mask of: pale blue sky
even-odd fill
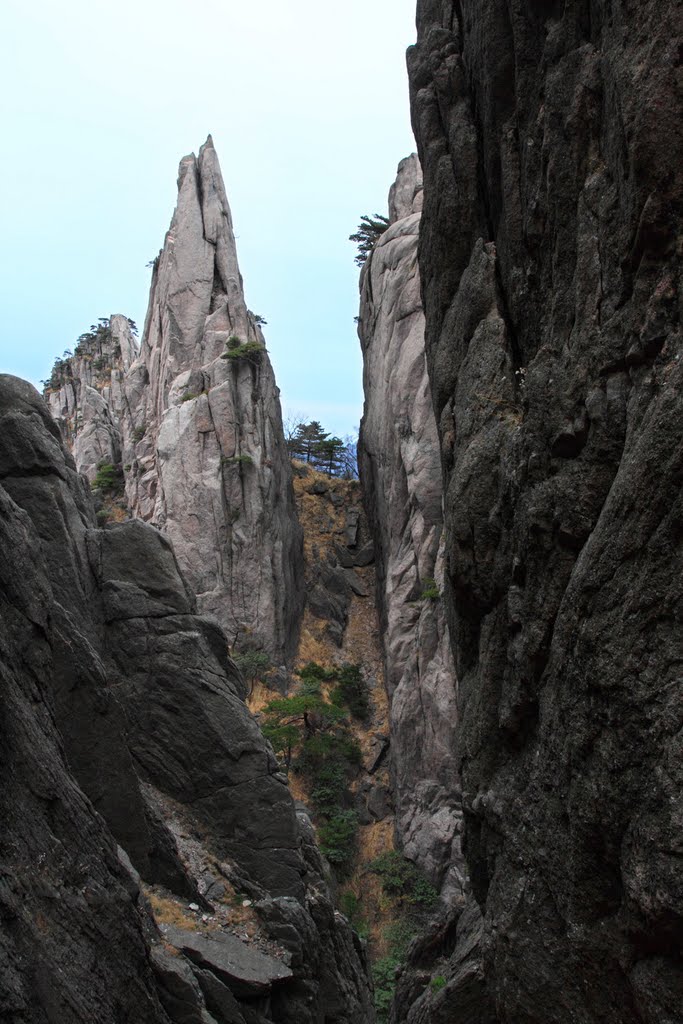
[[[410,127],[404,50],[414,39],[414,0],[347,0],[340,6],[313,0],[261,0],[252,4],[227,0],[118,0],[114,4],[95,0],[4,0],[0,32],[0,193],[2,237],[0,252],[0,370],[38,381],[48,376],[52,363],[96,318],[120,311],[143,324],[150,272],[145,266],[159,250],[174,207],[177,162],[212,133],[231,203],[248,306],[267,319],[266,337],[285,408],[321,420],[328,430],[344,434],[356,428],[362,406],[361,363],[354,321],[358,303],[354,245],[347,240],[362,213],[386,212],[386,196],[399,160],[415,148]]]

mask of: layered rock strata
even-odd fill
[[[439,443],[428,383],[417,249],[422,202],[422,172],[415,154],[401,162],[389,199],[390,226],[377,240],[362,272],[359,332],[363,353],[365,403],[359,442],[359,465],[366,509],[372,525],[377,559],[378,598],[390,709],[391,760],[396,806],[396,831],[403,850],[447,896],[461,889],[463,880],[459,834],[461,829],[455,735],[457,716],[454,668],[441,593],[443,585],[443,521]]]
[[[13,1022],[114,1020],[225,1022],[232,1024],[302,1021],[372,1020],[363,954],[344,919],[334,912],[309,821],[297,813],[275,759],[243,701],[243,684],[227,653],[227,638],[215,621],[195,614],[195,599],[181,575],[168,540],[151,526],[135,520],[98,531],[91,496],[40,396],[26,383],[4,375],[0,380],[0,497],[3,507],[0,565],[2,579],[3,777],[2,883],[0,887],[0,1005]],[[254,938],[269,945],[265,961],[246,945],[241,957],[247,974],[258,965],[266,973],[257,992],[210,960],[169,956],[140,892],[143,883],[185,901],[192,929],[239,953],[220,894],[230,884],[258,901]]]
[[[127,503],[134,515],[158,527],[170,539],[201,613],[215,616],[237,648],[265,650],[277,663],[290,660],[295,651],[303,598],[301,535],[294,506],[290,465],[284,441],[278,391],[258,318],[246,308],[229,206],[215,150],[210,136],[198,154],[183,158],[179,168],[177,204],[164,245],[154,264],[148,311],[139,352],[132,335],[124,339],[125,317],[111,317],[112,351],[69,359],[69,380],[48,396],[52,410],[63,422],[79,468],[93,481],[101,460],[119,464],[123,470]]]
[[[678,1020],[683,1002],[680,742],[683,708],[680,670],[682,378],[679,314],[681,182],[680,11],[669,2],[545,4],[422,0],[418,10],[418,43],[409,53],[413,121],[426,182],[419,247],[430,381],[439,428],[445,493],[447,595],[460,695],[460,753],[466,823],[465,851],[483,923],[480,946],[484,960],[474,996],[457,970],[465,948],[454,930],[434,952],[450,957],[437,993],[415,959],[401,989],[396,1019],[417,1020],[639,1024]]]

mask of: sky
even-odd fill
[[[358,312],[358,271],[350,236],[363,213],[386,213],[387,195],[399,161],[415,149],[410,123],[405,50],[415,39],[415,0],[350,0],[334,5],[315,0],[261,0],[257,3],[228,0],[118,0],[113,4],[94,0],[4,0],[0,42],[0,371],[25,377],[38,386],[58,357],[98,318],[122,312],[143,326],[151,271],[146,266],[159,251],[175,205],[177,168],[182,155],[195,151],[212,133],[232,210],[248,307],[268,320],[265,334],[286,414],[320,420],[328,431],[344,436],[356,430],[362,409],[362,365],[354,318]]]

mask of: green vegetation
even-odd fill
[[[438,600],[441,596],[438,586],[433,578],[427,577],[423,580],[423,589],[420,596],[420,600]]]
[[[406,921],[397,921],[385,929],[384,936],[387,946],[387,954],[373,964],[371,969],[375,991],[375,1007],[378,1024],[386,1024],[389,1020],[390,1009],[394,994],[396,970],[404,961],[409,944],[416,932],[416,928]]]
[[[292,416],[284,422],[285,440],[290,457],[306,463],[321,472],[346,479],[358,479],[357,450],[357,437],[346,436],[343,440],[324,431],[319,421],[304,422],[299,416]]]
[[[368,869],[380,877],[383,892],[392,899],[397,920],[384,931],[388,950],[387,955],[374,964],[372,970],[375,987],[375,1007],[379,1023],[388,1021],[395,985],[395,972],[405,958],[407,949],[419,926],[438,901],[438,893],[414,865],[398,851],[388,851],[371,862]]]
[[[195,399],[199,397],[202,392],[199,393],[189,392],[184,394],[181,398],[181,403],[187,402]]]
[[[221,457],[221,462],[223,465],[234,466],[250,466],[254,464],[253,458],[248,454],[244,453],[228,457],[227,456]]]
[[[367,687],[361,673],[360,666],[356,664],[345,664],[339,669],[337,677],[339,683],[331,695],[331,699],[334,704],[348,707],[354,717],[363,721],[367,719],[369,714],[369,700]]]
[[[145,435],[146,431],[146,425],[140,425],[142,426],[135,427],[132,432],[132,437],[135,443],[139,442]]]
[[[358,243],[358,250],[355,260],[356,266],[363,266],[371,252],[377,240],[389,226],[389,219],[377,213],[373,217],[363,214],[356,233],[349,236],[349,240]]]
[[[414,864],[407,859],[399,851],[393,850],[382,854],[369,864],[369,869],[380,877],[384,892],[395,899],[399,908],[410,913],[414,917],[432,909],[438,901],[438,894],[435,888],[427,881]]]
[[[91,485],[93,490],[100,490],[105,493],[121,493],[123,486],[123,479],[121,469],[108,462],[103,461],[98,464],[97,472],[94,480]]]
[[[432,978],[430,982],[430,988],[434,991],[438,991],[446,986],[446,979],[443,975],[439,975]]]
[[[348,870],[348,866],[355,853],[358,825],[358,816],[354,810],[349,809],[337,812],[329,817],[319,828],[318,837],[321,850],[329,862],[336,866],[344,874]]]
[[[355,855],[359,819],[351,806],[352,800],[349,783],[362,759],[360,747],[348,728],[349,712],[354,713],[352,705],[367,709],[362,700],[363,684],[359,666],[345,666],[329,669],[310,661],[299,673],[303,684],[294,696],[272,700],[263,711],[264,720],[263,731],[287,770],[291,769],[304,777],[310,786],[311,805],[318,820],[318,834],[321,850],[340,876],[348,875]],[[322,684],[338,682],[333,692],[336,699],[330,703],[322,694]],[[342,678],[346,680],[347,700],[340,691]]]
[[[368,925],[362,914],[362,904],[358,897],[350,890],[345,890],[340,894],[338,903],[341,911],[347,918],[354,929],[362,938],[367,938],[369,933]]]
[[[109,317],[98,318],[97,323],[91,325],[89,330],[80,335],[77,340],[74,352],[69,349],[65,350],[62,357],[55,359],[49,379],[41,381],[46,391],[58,390],[63,385],[73,380],[71,359],[75,356],[93,361],[93,366],[96,371],[100,372],[111,368],[109,354],[103,355],[103,348],[110,346],[113,340]],[[111,351],[114,358],[121,355],[120,347],[117,343]],[[137,335],[137,328],[134,322],[128,318],[128,323],[133,333]]]
[[[259,651],[248,651],[241,653],[233,654],[233,660],[252,690],[257,679],[261,681],[272,666],[271,660],[265,652]]]
[[[247,359],[253,363],[258,362],[261,356],[265,351],[265,347],[260,341],[252,340],[243,343],[238,336],[234,335],[227,339],[226,350],[220,357],[224,359],[235,360]]]

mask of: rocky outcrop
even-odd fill
[[[144,918],[131,891],[129,876],[117,857],[116,842],[71,775],[55,723],[54,652],[59,646],[59,626],[52,616],[55,600],[38,533],[30,516],[10,496],[4,486],[11,471],[3,457],[0,493],[0,674],[2,697],[0,759],[3,780],[0,799],[3,826],[0,841],[0,1018],[14,1024],[45,1024],[49,1021],[78,1022],[132,1020],[163,1024],[168,1020],[158,1001],[144,935]]]
[[[154,263],[148,312],[139,350],[126,318],[117,315],[82,339],[73,357],[57,363],[46,396],[72,447],[78,469],[93,483],[100,463],[110,463],[122,470],[128,507],[134,515],[158,527],[172,542],[180,566],[196,598],[199,612],[214,616],[227,632],[234,647],[265,650],[276,663],[291,660],[296,647],[303,600],[301,537],[294,506],[290,464],[284,441],[279,395],[260,326],[262,320],[247,309],[238,265],[231,214],[216,154],[210,137],[200,151],[182,159],[179,170],[177,206],[161,252]]]
[[[122,435],[125,402],[124,377],[138,355],[138,347],[133,331],[134,325],[123,315],[114,315],[93,326],[89,333],[81,337],[72,356],[56,362],[52,380],[48,382],[45,394],[50,409],[71,449],[77,469],[93,484],[99,466],[103,463],[115,466],[121,463]]]
[[[318,1024],[325,1008],[345,1005],[358,1021],[372,1020],[363,954],[344,919],[335,914],[308,823],[300,820],[272,752],[243,702],[243,683],[227,653],[227,638],[215,621],[196,614],[194,596],[182,578],[169,540],[139,519],[98,531],[88,486],[62,445],[59,431],[38,394],[28,384],[3,375],[0,379],[0,496],[3,506],[0,563],[2,604],[4,771],[0,940],[3,952],[0,993],[13,1021],[144,1020],[266,1022],[277,1005],[276,1021]],[[216,908],[228,879],[267,905],[279,906],[277,923],[265,909],[253,927],[285,966],[257,995],[217,974],[202,962],[199,976],[178,951],[171,966],[141,893],[143,883],[187,900],[192,928],[210,930],[234,950],[241,939],[227,936],[229,914]],[[340,1009],[328,1014],[329,1021],[346,1020]],[[238,1001],[238,1015],[219,1010]],[[303,922],[307,939],[296,938]]]
[[[438,424],[445,484],[446,585],[460,696],[459,744],[466,824],[465,851],[482,919],[483,982],[471,1003],[461,982],[451,984],[463,947],[459,940],[444,971],[446,987],[431,993],[415,971],[403,978],[396,1019],[594,1024],[677,1021],[683,996],[681,853],[681,686],[680,677],[682,372],[680,321],[681,112],[676,83],[681,35],[679,11],[666,2],[546,4],[424,2],[418,5],[418,44],[409,53],[413,118],[425,180],[420,252],[429,373]],[[418,1003],[445,1001],[448,1015],[419,1016]]]
[[[460,890],[463,882],[459,835],[461,827],[455,734],[457,722],[455,675],[441,592],[443,584],[443,521],[439,446],[427,375],[417,247],[422,201],[422,173],[415,154],[401,162],[389,199],[390,226],[377,240],[362,272],[359,332],[363,352],[365,404],[359,443],[359,465],[366,509],[372,525],[377,557],[378,600],[381,619],[387,688],[390,701],[391,762],[396,804],[396,831],[403,849],[447,895]]]
[[[246,307],[237,259],[231,214],[211,137],[198,153],[182,159],[179,170],[177,206],[164,245],[154,267],[149,305],[139,359],[130,369],[125,385],[131,416],[124,434],[124,463],[132,465],[125,487],[133,513],[161,528],[171,541],[202,613],[214,615],[235,642],[265,649],[278,661],[294,654],[302,599],[301,536],[294,509],[289,461],[284,443],[279,396],[258,319]]]

